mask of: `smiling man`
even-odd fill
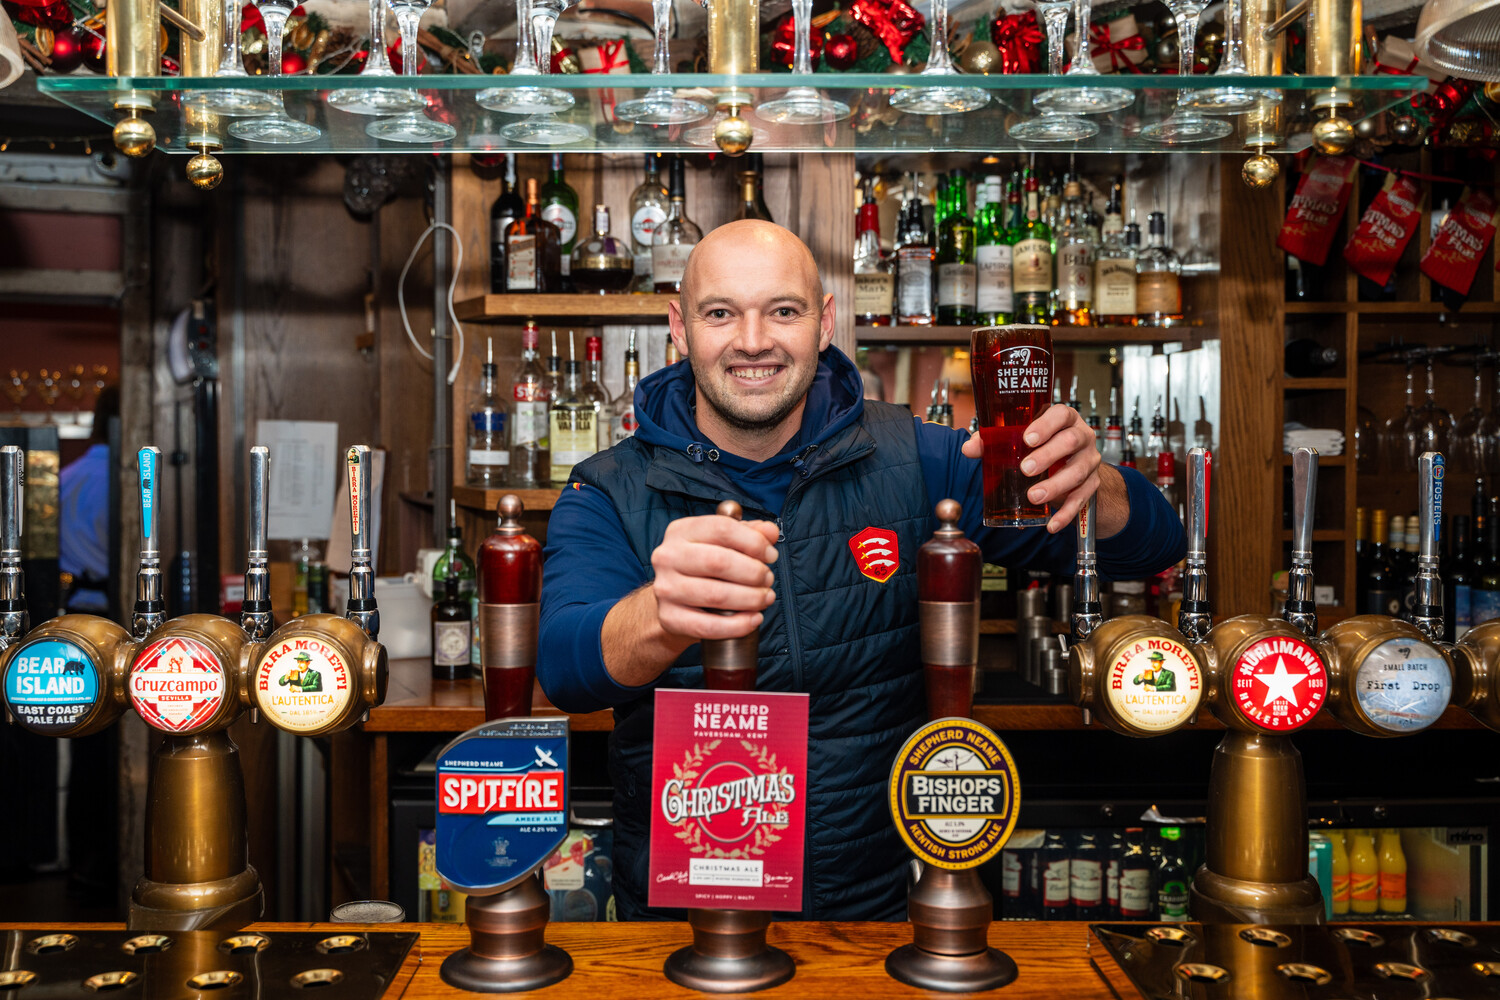
[[[1136,472],[1100,465],[1092,431],[1074,410],[1055,404],[1027,432],[1032,468],[1053,470],[1031,493],[1058,511],[1045,529],[984,529],[978,438],[919,420],[904,407],[864,400],[858,370],[832,343],[836,303],[823,289],[812,254],[793,233],[768,222],[742,220],[713,230],[691,253],[678,302],[668,306],[672,338],[686,360],[641,380],[634,399],[639,428],[634,438],[575,467],[576,489],[564,490],[549,520],[537,671],[553,704],[568,711],[615,710],[609,765],[615,795],[614,890],[621,920],[658,915],[646,910],[654,687],[702,687],[699,638],[735,638],[759,630],[758,689],[810,694],[804,919],[904,919],[907,856],[888,815],[883,788],[900,743],[926,718],[918,629],[915,553],[936,527],[933,505],[950,496],[964,504],[963,526],[992,563],[1072,573],[1076,541],[1069,527],[1081,503],[1097,490],[1100,569],[1113,578],[1141,578],[1177,562],[1186,550],[1182,526],[1162,496]],[[850,542],[871,527],[896,540],[894,566],[861,565]],[[742,523],[712,513],[724,498],[739,501],[747,518]]]

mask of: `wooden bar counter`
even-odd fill
[[[562,1000],[659,1000],[672,997],[706,996],[672,984],[662,974],[663,960],[673,951],[692,942],[687,923],[549,923],[546,940],[566,950],[574,960],[574,971],[565,981],[534,993],[504,994]],[[911,940],[911,928],[907,923],[777,922],[770,925],[769,940],[789,953],[798,965],[795,977],[788,983],[754,995],[773,1000],[827,1000],[842,997],[873,999],[977,995],[982,994],[936,994],[899,984],[884,972],[884,959],[890,950]],[[1019,965],[1019,978],[1005,988],[982,995],[1013,1000],[1112,1000],[1116,995],[1091,965],[1087,924],[1079,922],[998,922],[991,926],[990,944],[1007,952]],[[317,931],[341,935],[363,931],[419,932],[420,937],[385,994],[386,1000],[429,1000],[458,996],[481,996],[447,986],[438,975],[443,958],[468,944],[468,931],[462,924],[367,924],[257,923],[245,931]],[[121,928],[113,924],[5,924],[0,930],[53,931]],[[1095,960],[1113,964],[1101,948],[1094,947]]]

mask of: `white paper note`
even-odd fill
[[[268,503],[269,539],[326,539],[335,500],[335,492],[342,466],[338,443],[338,426],[337,422],[263,420],[258,422],[255,444],[265,445],[270,451],[271,469]]]

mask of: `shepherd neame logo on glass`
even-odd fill
[[[997,389],[1002,392],[1039,391],[1051,390],[1052,361],[1048,349],[1036,346],[1026,345],[1005,347],[995,352],[994,356],[998,366],[995,374]]]

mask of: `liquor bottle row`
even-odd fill
[[[1500,618],[1500,526],[1500,497],[1484,497],[1482,483],[1476,507],[1484,513],[1450,516],[1440,544],[1440,572],[1444,587],[1445,634],[1456,640],[1473,627]],[[1418,517],[1389,516],[1383,508],[1372,511],[1367,521],[1365,507],[1356,508],[1357,607],[1360,613],[1406,615],[1414,605],[1418,555]]]
[[[1187,921],[1191,874],[1202,855],[1202,847],[1190,838],[1185,827],[1165,826],[1149,831],[1142,828],[1068,831],[1049,830],[1026,839],[1040,846],[1006,849],[1004,853],[1000,912],[1003,919],[1108,921],[1123,920]]]
[[[1147,243],[1143,248],[1139,225],[1124,220],[1121,179],[1113,179],[1102,216],[1075,174],[1051,185],[1045,201],[1033,170],[1028,166],[1005,177],[993,173],[973,181],[975,212],[969,213],[971,178],[962,168],[940,178],[931,216],[914,179],[908,181],[891,254],[882,248],[879,214],[872,185],[868,183],[858,216],[854,259],[856,324],[869,326],[1033,323],[1066,326],[1173,326],[1182,324],[1181,259],[1168,245],[1164,213],[1150,212]]]
[[[492,205],[490,215],[490,293],[675,293],[679,290],[688,255],[702,237],[701,229],[688,218],[685,203],[684,160],[679,154],[670,157],[668,186],[661,184],[661,154],[645,155],[645,177],[632,193],[629,206],[629,240],[612,235],[610,207],[600,204],[594,205],[592,235],[580,232],[578,193],[565,179],[562,155],[554,153],[546,180],[526,178],[524,200],[516,184],[516,157],[509,155],[501,192]],[[761,155],[750,154],[737,175],[741,190],[736,219],[771,219],[764,200]]]

